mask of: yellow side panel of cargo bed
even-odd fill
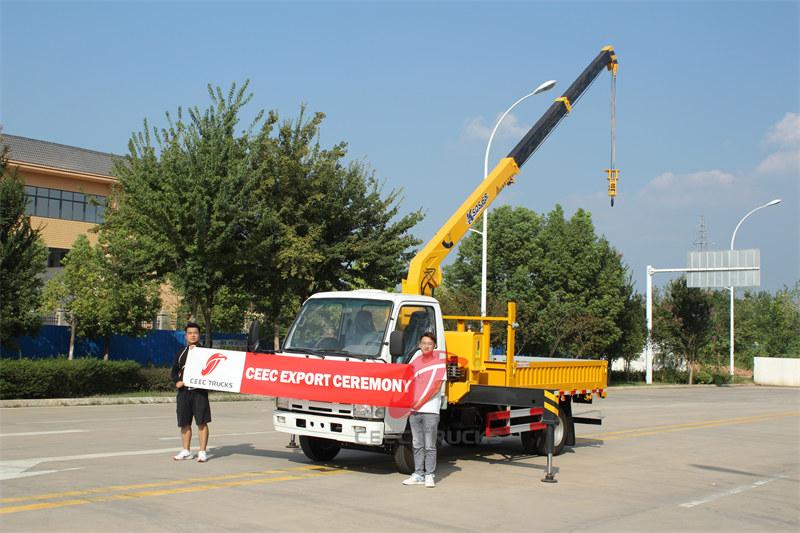
[[[607,388],[607,373],[608,363],[604,360],[576,360],[572,361],[532,362],[525,366],[519,365],[516,369],[514,377],[514,384],[518,387],[529,387],[568,391],[575,390],[590,390],[599,388],[603,389]]]

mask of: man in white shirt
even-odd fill
[[[436,338],[434,332],[426,332],[421,335],[419,342],[419,349],[409,363],[414,367],[414,401],[409,418],[409,424],[411,428],[415,468],[415,472],[407,479],[403,481],[404,485],[424,485],[430,488],[435,487],[434,475],[437,459],[437,436],[442,397],[441,385],[446,379],[446,366],[440,352],[436,351]]]

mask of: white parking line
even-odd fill
[[[41,463],[70,461],[107,458],[114,457],[143,455],[154,454],[172,454],[176,451],[176,447],[165,448],[157,449],[85,454],[65,456],[42,457],[25,459],[5,460],[0,461],[0,480],[5,480],[42,474],[59,472],[61,470],[51,470],[31,473],[27,471]]]
[[[51,431],[31,432],[9,433],[1,433],[0,437],[31,436],[52,435],[58,434],[79,433],[83,433],[89,430],[83,430],[75,429],[73,430],[61,430]]]
[[[170,419],[174,419],[176,415],[166,415],[162,416],[152,416],[130,417],[113,417],[77,419],[61,419],[25,422],[28,424],[52,424],[56,423],[61,424],[67,424],[85,422],[91,422],[114,421],[126,422],[132,420]]]
[[[220,434],[213,433],[211,434],[213,438],[232,436],[242,436],[259,435],[263,434],[276,433],[272,430],[270,431],[249,432],[229,433],[218,433]],[[158,440],[180,440],[182,436],[171,436],[169,437],[159,437]]]
[[[701,499],[681,504],[680,506],[686,508],[690,508],[714,501],[721,498],[737,494],[762,486],[775,480],[785,478],[784,474],[757,481],[749,485],[740,486],[721,493],[713,494]]]

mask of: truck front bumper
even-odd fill
[[[286,433],[324,438],[343,442],[347,442],[364,445],[382,445],[384,438],[384,421],[373,421],[315,415],[299,412],[295,412],[276,409],[273,413],[273,420],[274,428],[278,431]]]

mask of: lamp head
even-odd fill
[[[776,205],[782,202],[782,199],[778,198],[779,199],[775,199],[766,204],[766,206],[771,206]]]
[[[534,95],[551,89],[557,84],[556,80],[550,80],[541,84],[535,89],[533,93]]]

